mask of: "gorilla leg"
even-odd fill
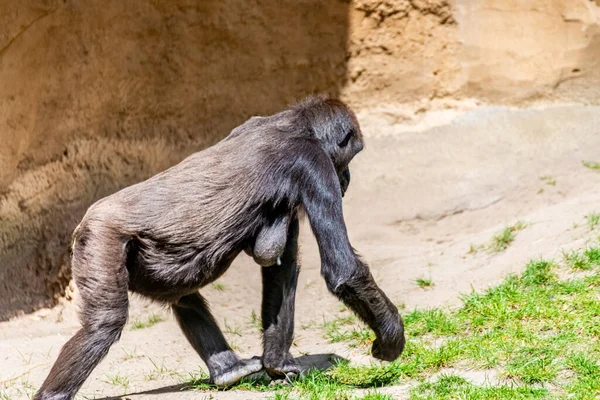
[[[172,306],[175,316],[188,341],[200,356],[207,366],[213,383],[219,386],[229,386],[239,381],[244,377],[259,371],[263,368],[260,359],[256,358],[245,360],[240,360],[228,344],[212,315],[204,298],[200,294],[196,293],[181,298],[178,302]]]
[[[300,373],[300,366],[294,359],[289,352],[293,340],[294,322],[294,311],[295,295],[299,271],[296,258],[297,254],[298,220],[295,216],[290,224],[287,236],[286,247],[282,257],[281,264],[261,269],[263,285],[262,318],[264,341],[263,365],[271,377],[279,377],[287,375]]]
[[[35,400],[67,400],[72,399],[93,370],[106,355],[111,345],[119,339],[127,320],[128,310],[128,273],[125,266],[125,248],[120,240],[114,239],[95,246],[91,243],[80,245],[82,249],[75,249],[72,261],[74,278],[81,297],[80,319],[83,327],[64,345],[48,376],[34,397]]]

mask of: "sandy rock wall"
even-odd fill
[[[509,104],[524,104],[541,100],[597,103],[600,96],[600,7],[598,1],[582,0],[401,0],[389,1],[355,0],[349,11],[349,42],[348,83],[343,92],[347,98],[363,107],[408,102],[419,100],[475,98],[494,103]]]
[[[597,102],[600,96],[600,8],[597,2],[586,0],[504,1],[496,0],[476,1],[463,0],[457,3],[457,18],[460,22],[459,35],[464,44],[462,53],[466,83],[463,93],[469,96],[478,96],[496,102],[545,99],[544,98],[578,102]]]
[[[272,113],[309,92],[326,91],[344,98],[358,109],[376,111],[384,105],[392,122],[402,120],[393,111],[394,105],[416,102],[424,106],[415,110],[424,112],[431,101],[475,98],[492,103],[521,104],[539,100],[597,103],[600,96],[600,0],[325,0],[277,1],[193,0],[154,1],[35,0],[24,2],[0,0],[0,263],[0,319],[52,304],[64,291],[69,278],[68,247],[71,232],[91,202],[172,165],[190,153],[213,143],[250,115]]]
[[[0,0],[0,319],[53,303],[64,291],[69,279],[68,249],[71,232],[93,201],[172,165],[190,153],[214,142],[252,114],[272,113],[310,91],[328,91],[334,94],[344,85],[347,35],[347,3],[339,1],[250,1],[220,0],[130,1],[46,0],[21,2]]]

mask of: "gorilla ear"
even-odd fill
[[[338,143],[338,146],[341,147],[346,147],[348,144],[351,138],[354,134],[355,133],[355,129],[353,128],[351,128],[342,141]]]

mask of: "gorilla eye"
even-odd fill
[[[355,131],[354,129],[351,129],[347,134],[342,141],[338,143],[339,148],[340,147],[344,147],[348,145],[349,141],[351,138]]]

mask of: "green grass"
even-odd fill
[[[131,351],[127,351],[127,350],[123,348],[121,349],[125,355],[122,357],[120,358],[124,361],[125,361],[142,357],[137,354],[137,347],[133,347],[135,348]]]
[[[492,238],[492,242],[489,247],[491,252],[500,252],[506,250],[509,246],[515,239],[518,232],[527,226],[522,222],[518,222],[513,225],[505,228],[499,232]]]
[[[224,319],[224,327],[223,332],[231,335],[242,336],[241,328],[237,326],[232,326],[228,324],[226,319]]]
[[[346,341],[351,341],[350,346],[355,347],[358,345],[362,345],[371,340],[372,334],[367,330],[347,329],[348,325],[352,324],[353,325],[357,322],[357,318],[352,314],[345,315],[347,316],[337,318],[333,320],[324,322],[322,326],[321,325],[325,338],[331,343]]]
[[[364,396],[359,398],[359,400],[394,400],[394,397],[385,394],[374,392],[369,392]]]
[[[265,381],[242,382],[237,389],[273,392],[273,399],[358,399],[356,388],[374,389],[399,384],[411,383],[410,398],[417,399],[589,399],[600,397],[600,247],[595,246],[565,254],[560,263],[542,259],[530,260],[522,274],[508,276],[503,282],[482,292],[475,291],[461,296],[462,306],[452,310],[439,308],[415,310],[404,315],[407,343],[401,359],[388,363],[364,366],[342,361],[327,371],[312,371],[288,386],[269,387]],[[345,311],[342,316],[322,324],[323,336],[331,342],[344,342],[367,353],[374,341],[374,333]],[[460,370],[495,371],[497,382],[476,386],[459,375]],[[561,279],[561,269],[583,270],[588,272]],[[387,395],[375,392],[361,395],[366,399],[388,399]],[[445,368],[454,368],[455,375],[441,374],[435,380],[431,377]],[[196,389],[213,390],[210,385],[196,382]]]
[[[218,291],[224,291],[226,290],[226,286],[222,283],[220,282],[216,282],[212,284],[213,288]]]
[[[262,332],[263,330],[262,323],[262,319],[258,316],[254,310],[252,310],[251,313],[250,320],[250,324],[256,328],[259,332]]]
[[[462,399],[485,400],[541,399],[547,398],[548,391],[544,389],[502,385],[494,387],[489,386],[485,387],[473,385],[463,378],[455,375],[441,375],[435,382],[429,383],[424,383],[416,387],[411,393],[413,399],[424,400],[446,400]]]
[[[596,162],[594,162],[582,161],[583,166],[590,169],[596,170],[600,170],[600,163]]]
[[[145,374],[144,378],[146,381],[150,381],[168,378],[173,377],[179,377],[180,374],[176,371],[166,366],[163,359],[160,364],[156,362],[148,356],[146,356],[152,365],[152,369],[149,373]]]
[[[144,319],[134,319],[131,324],[131,330],[136,330],[148,328],[160,322],[164,321],[163,317],[157,314],[152,313],[151,315]]]
[[[497,253],[506,250],[514,241],[518,232],[526,228],[527,226],[523,221],[519,221],[514,224],[506,227],[494,235],[490,243],[486,244],[471,244],[468,253],[473,255],[477,254],[479,250],[487,250],[491,253]]]
[[[556,179],[551,176],[543,176],[539,178],[541,180],[547,184],[547,185],[552,186],[556,186]]]
[[[600,248],[595,247],[591,247],[582,251],[573,251],[569,253],[563,253],[563,257],[565,264],[573,270],[578,271],[587,271],[591,270],[596,266],[600,266]]]
[[[125,388],[129,386],[130,382],[128,377],[120,374],[121,373],[117,373],[115,374],[107,374],[105,375],[108,383],[109,383],[115,386],[119,386]]]
[[[420,288],[426,288],[434,286],[434,282],[430,279],[424,278],[417,278],[415,282]]]
[[[292,382],[291,385],[277,384],[270,386],[268,380],[261,377],[254,380],[244,380],[234,387],[238,390],[248,390],[261,392],[274,391],[272,399],[285,400],[301,399],[316,400],[390,400],[394,397],[371,390],[361,396],[353,393],[353,389],[364,387],[369,387],[368,382],[373,382],[373,376],[366,373],[366,380],[362,381],[359,376],[354,376],[357,370],[346,362],[341,362],[333,369],[329,371],[311,370],[303,377]],[[190,382],[190,388],[206,391],[224,390],[207,383],[208,375],[201,372],[198,376],[194,376]],[[361,385],[355,386],[343,381],[358,381]],[[388,383],[389,379],[382,381]]]
[[[585,216],[588,226],[590,230],[594,230],[598,225],[600,222],[600,214],[598,213],[592,213]]]
[[[474,244],[470,244],[468,254],[477,254],[478,251],[485,248],[485,245],[481,244],[478,245]]]

